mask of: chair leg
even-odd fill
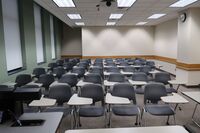
[[[75,92],[78,93],[78,89],[79,91],[78,86],[76,86],[75,89],[76,89]]]
[[[104,119],[105,123],[105,128],[107,128],[107,111],[105,109],[105,121]]]
[[[143,107],[141,114],[141,123],[143,123],[144,126],[146,126],[146,122],[144,117],[145,115],[145,109]],[[144,119],[144,120],[143,121],[143,119]],[[141,125],[142,125],[143,124],[141,124]]]
[[[111,127],[111,122],[112,116],[112,112],[110,110],[109,115],[109,124],[108,125],[110,129]]]
[[[139,108],[138,110],[139,114],[138,115],[138,125],[141,126],[141,113]]]
[[[72,130],[74,126],[74,122],[72,120],[74,114],[73,113],[73,109],[70,114],[70,123],[71,125],[70,126]]]
[[[78,127],[79,127],[83,126],[81,124],[80,116],[78,116]]]
[[[138,115],[136,116],[136,120],[135,124],[136,126],[139,125],[138,120]]]
[[[169,125],[169,117],[171,116],[168,116],[167,120],[166,125]]]
[[[176,119],[175,115],[173,115],[174,121],[175,126],[176,124]]]

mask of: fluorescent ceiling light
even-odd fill
[[[117,0],[117,3],[118,7],[130,7],[137,1],[135,0]]]
[[[167,14],[154,14],[147,19],[157,19],[162,17],[166,15]]]
[[[122,14],[111,14],[109,18],[110,19],[119,19],[124,15]]]
[[[139,22],[135,25],[143,25],[147,24],[147,22]]]
[[[71,19],[81,19],[81,18],[80,14],[67,14],[67,16]]]
[[[198,1],[199,0],[179,0],[179,1],[169,6],[172,7],[184,7]]]
[[[76,25],[80,26],[84,26],[86,24],[83,22],[75,22]]]
[[[75,5],[73,1],[74,0],[53,0],[56,4],[58,7],[75,7]]]
[[[117,23],[115,22],[107,22],[106,26],[107,25],[108,26],[115,25]]]

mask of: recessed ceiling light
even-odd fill
[[[80,14],[67,14],[67,16],[71,19],[81,19],[81,18]]]
[[[180,0],[175,3],[169,6],[172,7],[184,7],[193,3],[199,0]]]
[[[76,25],[80,26],[84,26],[86,24],[83,22],[75,22]]]
[[[110,19],[119,19],[124,15],[122,14],[111,14],[109,18]]]
[[[117,0],[117,3],[118,7],[130,7],[137,1],[135,0]]]
[[[116,24],[116,22],[107,22],[106,26],[107,24],[107,26],[111,26]]]
[[[166,15],[167,14],[154,14],[147,19],[157,19],[162,17]]]
[[[58,7],[75,7],[75,5],[73,1],[74,0],[53,0],[56,4]]]
[[[147,24],[147,22],[139,22],[135,25],[143,25]]]

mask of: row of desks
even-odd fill
[[[180,104],[185,104],[189,102],[189,101],[180,95],[176,93],[172,93],[172,95],[166,96],[161,98],[162,101],[168,104],[176,104],[175,109],[175,111],[179,103]],[[68,102],[68,105],[73,106],[74,106],[76,110],[76,108],[77,106],[88,105],[92,104],[93,102],[91,98],[86,98],[80,97],[76,94],[74,94],[70,99]],[[107,93],[105,98],[105,102],[110,105],[117,104],[130,104],[130,103],[129,99],[120,97],[113,96],[109,93]],[[196,102],[196,105],[194,111],[193,110],[192,121],[194,121],[199,127],[199,124],[194,120],[194,116],[197,109],[198,104],[200,104],[200,92],[182,92],[182,94],[188,97]],[[30,106],[34,106],[43,107],[50,106],[54,106],[56,102],[54,99],[42,98],[39,100],[35,100],[28,105]],[[76,112],[78,111],[73,111]]]
[[[69,130],[64,133],[190,133],[181,126],[157,126],[155,127],[143,127],[127,128],[118,128],[102,129],[90,129],[74,130]]]

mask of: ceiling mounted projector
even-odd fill
[[[106,2],[106,6],[109,7],[113,4],[111,3],[116,1],[114,0],[103,0],[100,2]]]

